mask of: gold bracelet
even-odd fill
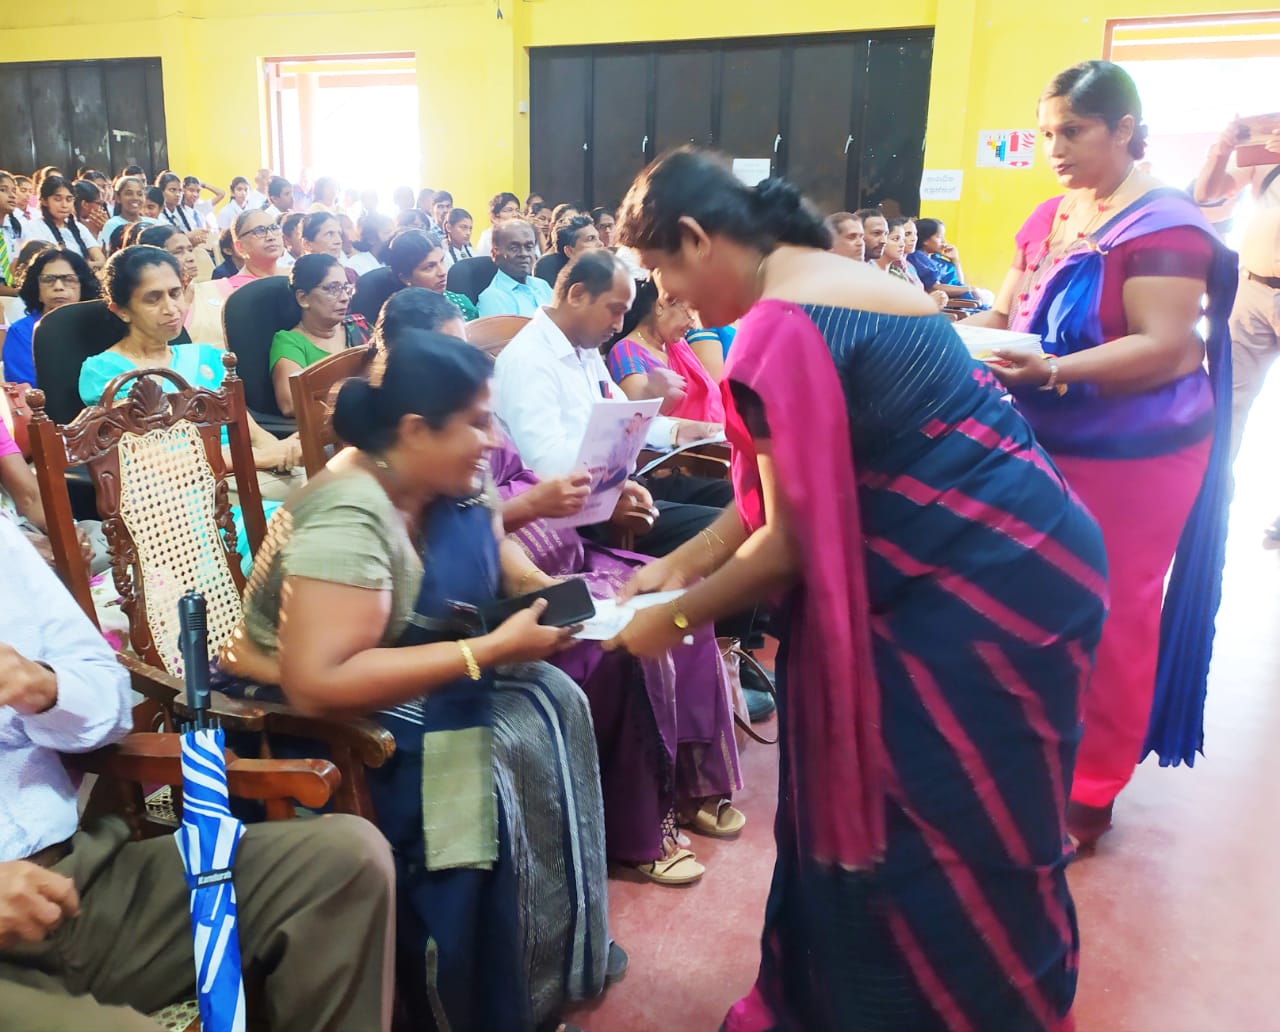
[[[471,681],[476,682],[481,681],[481,671],[477,661],[467,641],[458,639],[457,644],[464,660],[466,675]]]

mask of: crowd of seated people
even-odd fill
[[[661,660],[640,660],[538,625],[536,608],[483,633],[462,632],[446,620],[449,602],[481,603],[582,578],[597,598],[613,598],[648,559],[704,535],[733,494],[728,480],[679,475],[627,480],[612,521],[577,531],[562,525],[586,504],[589,478],[572,468],[592,397],[548,366],[572,356],[611,397],[664,397],[648,445],[661,451],[721,435],[725,412],[716,406],[723,337],[710,334],[713,356],[705,364],[691,342],[702,331],[681,305],[666,303],[631,252],[612,243],[613,212],[499,194],[490,206],[490,229],[472,245],[473,219],[446,191],[427,190],[390,218],[369,194],[344,211],[336,181],[322,177],[306,192],[266,168],[216,189],[197,177],[130,167],[114,180],[86,169],[74,180],[44,168],[24,196],[18,176],[0,173],[0,296],[10,307],[3,347],[5,380],[37,385],[32,345],[43,316],[73,302],[102,298],[124,336],[82,363],[74,378],[83,405],[98,405],[113,378],[138,369],[168,368],[193,387],[217,390],[223,382],[224,306],[237,289],[261,279],[287,278],[293,316],[275,331],[265,369],[237,372],[266,378],[282,415],[294,416],[290,378],[327,357],[370,342],[369,324],[381,317],[372,371],[340,391],[333,426],[349,447],[307,482],[297,435],[279,438],[247,416],[252,453],[271,529],[250,574],[241,627],[219,655],[217,687],[337,718],[368,714],[396,737],[396,759],[372,774],[377,827],[393,848],[399,931],[394,959],[368,948],[361,969],[291,981],[301,993],[323,978],[367,1028],[386,1027],[386,1000],[368,987],[394,968],[400,1003],[423,1027],[553,1029],[564,1006],[599,993],[627,964],[607,930],[605,858],[663,886],[689,885],[705,876],[688,832],[733,839],[746,822],[732,800],[742,784],[734,725],[736,685],[710,627]],[[0,438],[0,488],[13,494],[32,543],[49,551],[29,469]],[[530,318],[498,363],[464,342],[468,321],[500,313]],[[272,1000],[272,1027],[335,1027],[331,999],[295,1003],[292,988]],[[321,871],[373,856],[355,905],[387,890],[386,864],[358,831]],[[169,1002],[143,990],[133,996],[86,985],[83,1016],[108,1003],[145,1011]],[[447,289],[450,269],[466,261],[489,266],[487,285],[472,296]],[[457,793],[474,782],[477,756],[485,759],[496,794],[463,813]],[[261,855],[286,876],[294,867],[276,858],[289,842],[312,850],[328,837],[308,828]],[[0,1004],[33,1005],[13,993],[4,927],[0,921]],[[92,748],[118,738],[128,725],[117,720],[95,737],[55,742],[52,748]],[[611,546],[617,526],[653,525],[628,552]],[[368,904],[355,933],[371,943],[387,916]],[[0,869],[48,845],[40,838],[0,855]],[[117,844],[120,878],[142,861],[132,845]],[[269,980],[297,959],[274,954],[262,967]],[[439,773],[435,795],[423,789],[426,758]],[[101,567],[103,547],[84,541],[84,555]],[[259,908],[252,897],[241,904],[251,928]],[[479,943],[471,931],[479,920],[495,931]],[[111,914],[107,893],[96,893],[93,907]],[[65,996],[58,972],[48,991]],[[59,825],[56,845],[75,831]]]
[[[854,212],[840,211],[827,216],[825,223],[831,237],[831,251],[855,261],[868,263],[924,291],[953,318],[966,314],[948,309],[954,302],[968,303],[968,310],[992,307],[993,293],[966,283],[956,247],[947,241],[943,221],[930,218],[888,217],[879,208],[868,208]]]

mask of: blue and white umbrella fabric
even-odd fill
[[[243,824],[231,814],[228,803],[223,730],[207,728],[187,731],[182,736],[183,810],[182,827],[174,833],[189,885],[199,1008],[203,1032],[243,1032],[246,1024],[235,892],[231,871],[239,841],[244,832]]]
[[[183,825],[174,835],[184,865],[189,889],[199,1010],[203,1032],[244,1032],[246,1024],[245,1006],[232,867],[244,826],[229,810],[224,730],[209,725],[209,665],[205,598],[190,591],[179,600],[180,639],[188,701],[195,717],[181,735],[181,764],[183,779]]]

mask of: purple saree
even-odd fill
[[[741,784],[728,681],[712,628],[696,632],[693,643],[655,660],[637,660],[621,652],[605,653],[598,642],[584,642],[550,660],[581,686],[589,701],[595,725],[605,803],[606,847],[610,859],[628,863],[646,863],[662,856],[663,827],[674,807],[706,797],[730,797]],[[581,576],[595,598],[613,597],[647,558],[585,541],[575,530],[558,530],[539,519],[513,535],[540,570],[552,577]],[[499,495],[505,500],[536,486],[539,478],[524,466],[513,444],[506,441],[488,457]]]

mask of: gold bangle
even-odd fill
[[[716,566],[718,559],[716,548],[713,539],[720,542],[721,547],[725,547],[725,543],[710,527],[706,527],[700,532],[700,536],[704,537],[708,551],[712,568]]]
[[[466,675],[471,681],[476,682],[481,681],[481,671],[477,661],[467,641],[458,639],[457,644],[464,660]]]

